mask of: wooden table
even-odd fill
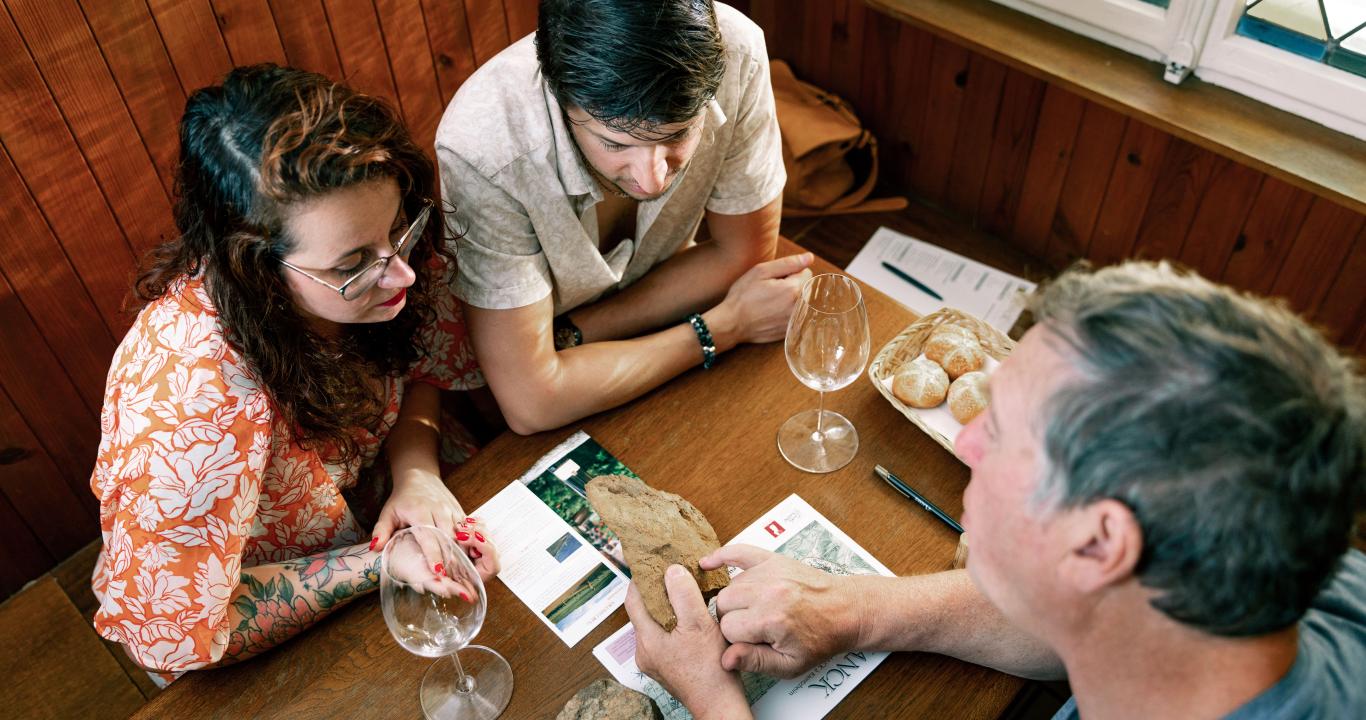
[[[871,469],[879,462],[896,472],[949,513],[960,516],[967,469],[888,404],[865,377],[827,397],[826,406],[849,417],[859,432],[861,447],[847,467],[826,475],[807,474],[789,466],[776,449],[776,430],[796,411],[816,407],[817,394],[799,383],[788,368],[781,343],[742,347],[723,356],[711,371],[696,369],[634,402],[583,421],[579,426],[654,486],[683,495],[704,513],[724,541],[789,494],[797,493],[900,576],[948,569],[957,543],[951,530],[877,479]],[[430,660],[407,653],[391,639],[382,617],[377,595],[372,592],[272,653],[233,667],[189,673],[143,707],[135,718],[250,717],[421,717],[417,687]],[[591,654],[592,648],[628,621],[622,608],[571,649],[565,646],[499,581],[488,586],[489,614],[476,643],[496,648],[512,665],[516,686],[504,718],[551,718],[580,687],[609,674]],[[831,718],[997,718],[1024,684],[1017,678],[941,656],[900,652],[890,657],[830,714]],[[482,505],[576,428],[524,437],[505,432],[447,480],[466,509]],[[915,316],[882,294],[864,285],[874,354]],[[818,260],[817,271],[835,271],[834,266]]]

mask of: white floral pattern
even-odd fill
[[[238,352],[227,342],[211,302],[199,279],[183,279],[143,310],[115,353],[107,383],[101,422],[102,437],[90,487],[99,499],[104,545],[91,583],[100,603],[94,624],[103,637],[124,644],[139,664],[172,673],[206,666],[220,659],[226,647],[228,602],[238,585],[241,568],[298,557],[357,542],[368,535],[368,528],[360,528],[341,493],[372,465],[398,413],[404,382],[420,381],[453,391],[483,385],[466,337],[460,309],[452,297],[438,305],[437,322],[423,330],[422,341],[431,349],[406,381],[386,381],[386,406],[378,429],[355,431],[361,455],[346,465],[324,462],[323,453],[296,445],[276,427],[269,400]],[[476,448],[461,432],[457,458],[469,457]]]

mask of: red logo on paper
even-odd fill
[[[786,530],[776,521],[774,521],[763,527],[771,536],[776,538]]]

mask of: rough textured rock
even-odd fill
[[[662,716],[652,701],[645,695],[624,686],[611,679],[599,679],[580,690],[562,709],[555,720],[662,720]]]
[[[606,525],[620,538],[626,559],[649,613],[665,630],[672,631],[676,624],[676,617],[667,596],[663,573],[670,564],[680,564],[693,574],[706,599],[728,585],[729,577],[724,568],[708,571],[700,570],[699,559],[720,547],[715,532],[702,514],[681,496],[653,489],[637,478],[617,475],[596,477],[585,486],[589,500]]]

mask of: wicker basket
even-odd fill
[[[900,367],[921,355],[924,344],[935,329],[944,324],[958,325],[971,331],[977,336],[984,351],[998,361],[1003,360],[1015,348],[1015,342],[994,327],[970,314],[951,308],[942,308],[915,321],[882,348],[869,366],[868,376],[880,393],[915,425],[952,453],[954,438],[947,437],[924,422],[918,409],[908,406],[895,397],[887,383]]]

